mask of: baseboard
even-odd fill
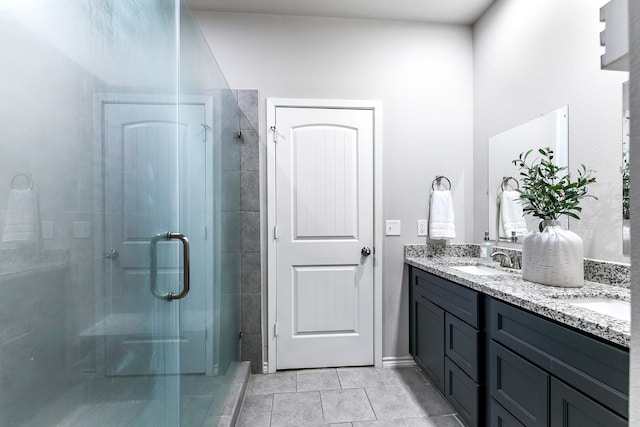
[[[416,364],[411,356],[405,357],[383,357],[382,364],[382,368],[389,367],[407,367],[416,366]],[[263,365],[263,371],[262,369],[263,374],[269,374],[269,366],[268,362],[264,362]]]
[[[408,367],[416,365],[411,355],[406,357],[383,357],[382,367]]]

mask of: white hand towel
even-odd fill
[[[514,190],[502,192],[500,203],[500,220],[499,229],[500,237],[507,238],[511,238],[513,230],[518,237],[524,235],[528,232],[521,204],[516,200],[519,196],[518,192]]]
[[[37,198],[35,192],[31,189],[12,189],[9,194],[6,212],[4,228],[2,239],[4,241],[35,241],[39,239],[38,212]]]
[[[450,190],[433,190],[431,197],[429,221],[429,234],[430,238],[435,240],[444,239],[452,239],[456,238],[454,215],[452,196]]]

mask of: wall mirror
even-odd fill
[[[568,166],[568,104],[559,108],[528,121],[489,138],[488,149],[488,175],[489,225],[488,229],[492,240],[501,241],[512,241],[512,236],[500,232],[500,222],[498,206],[498,200],[501,195],[502,188],[509,190],[515,189],[519,184],[519,169],[511,162],[526,150],[550,147],[554,149],[556,163],[561,166]],[[526,215],[525,221],[527,231],[535,230],[538,226],[539,219]],[[522,232],[517,235],[517,242],[522,242],[522,236],[526,233]],[[567,227],[568,223],[564,222],[563,226]]]
[[[630,197],[629,153],[630,143],[630,119],[629,82],[623,83],[623,121],[622,144],[622,164],[621,168],[622,176],[622,207],[623,227],[622,231],[623,243],[623,255],[630,255],[630,205],[629,207]]]

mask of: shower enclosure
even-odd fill
[[[0,53],[0,234],[0,426],[188,426],[217,425],[239,363],[240,331],[240,117],[238,106],[189,9],[180,0],[9,0],[0,4]]]

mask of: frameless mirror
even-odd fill
[[[623,226],[622,234],[623,240],[623,255],[630,255],[630,197],[630,179],[629,170],[630,128],[630,114],[629,91],[629,82],[623,84],[623,124],[622,159],[622,165],[621,169],[622,175],[622,204]]]
[[[503,188],[509,190],[517,189],[519,185],[519,168],[512,163],[521,153],[532,149],[536,151],[540,148],[550,147],[554,150],[556,164],[563,166],[568,166],[568,104],[489,138],[488,151],[488,169],[489,231],[491,239],[495,240],[512,241],[512,236],[501,231],[498,204]],[[538,227],[539,219],[525,215],[526,230],[531,231]],[[525,233],[520,226],[520,232],[516,235],[518,243],[522,241],[522,237]],[[569,226],[565,221],[564,226]]]

